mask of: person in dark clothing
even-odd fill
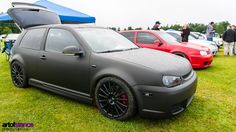
[[[231,56],[235,55],[233,53],[233,46],[236,39],[236,32],[234,31],[233,26],[228,26],[227,30],[223,33],[224,48],[224,55],[228,55],[228,52],[230,56]]]
[[[234,42],[233,49],[233,53],[235,56],[235,49],[236,37]],[[235,25],[232,25],[232,29],[236,32],[236,28]]]
[[[188,40],[190,33],[190,29],[188,24],[185,24],[183,27],[181,35],[182,39],[182,42],[188,42]]]
[[[160,24],[162,24],[158,21],[157,20],[155,24],[152,28],[152,30],[156,30],[160,31]]]

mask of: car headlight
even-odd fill
[[[201,50],[200,53],[200,55],[205,56],[207,56],[207,51]]]
[[[173,76],[163,76],[163,80],[162,78],[163,84],[167,87],[173,87],[181,84],[182,82],[182,78],[181,77]]]

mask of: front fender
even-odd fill
[[[130,86],[131,89],[136,83],[137,85],[137,83],[134,78],[127,73],[122,70],[121,70],[114,68],[105,68],[107,69],[103,69],[97,72],[92,76],[90,86],[91,91],[90,91],[92,96],[94,93],[95,88],[97,84],[99,81],[100,80],[105,77],[114,77],[119,79],[125,82],[126,83]]]

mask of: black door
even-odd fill
[[[40,52],[41,44],[42,46],[43,39],[46,29],[44,28],[38,28],[34,29],[27,30],[23,31],[26,32],[20,43],[19,47],[16,54],[20,55],[23,61],[22,62],[24,66],[24,68],[28,77],[30,78],[34,78],[37,76],[35,71],[37,70],[35,66],[37,62],[36,61],[38,56]],[[36,34],[38,35],[35,35]]]
[[[80,46],[80,45],[73,34],[69,31],[64,29],[57,29],[53,28],[49,30],[45,44],[45,50],[41,51],[41,52],[38,57],[38,66],[37,64],[38,72],[38,80],[58,86],[78,91],[84,93],[89,93],[89,57],[88,55],[82,56],[84,57],[73,56],[69,56],[62,53],[62,51],[65,47],[70,46]]]

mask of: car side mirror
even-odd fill
[[[84,53],[79,47],[73,46],[68,46],[64,48],[62,52],[63,54],[68,55],[79,56],[83,56],[84,54]]]
[[[154,43],[155,44],[158,46],[160,46],[164,44],[159,40],[155,40]]]

